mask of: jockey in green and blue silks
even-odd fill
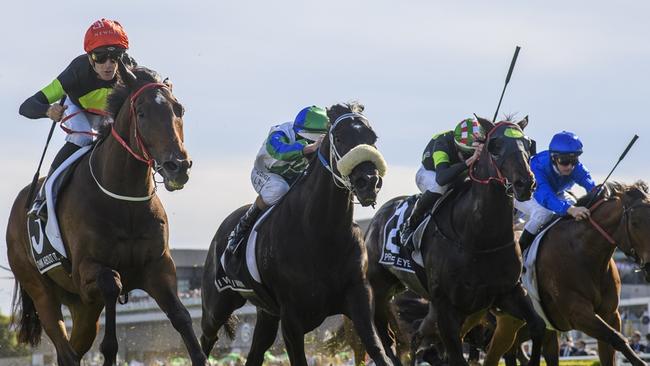
[[[255,190],[259,195],[255,202],[244,215],[229,237],[228,250],[233,250],[244,235],[252,226],[259,215],[265,208],[278,202],[289,190],[290,186],[300,175],[306,169],[308,162],[306,155],[316,152],[324,135],[328,131],[329,121],[326,110],[317,106],[311,106],[302,109],[298,114],[293,122],[287,122],[279,125],[273,126],[258,153],[251,174],[251,181]]]
[[[578,220],[586,219],[589,215],[589,210],[584,207],[575,206],[573,198],[567,192],[576,183],[582,187],[588,192],[594,188],[595,184],[589,172],[578,159],[583,151],[583,145],[578,137],[572,132],[563,131],[554,135],[549,145],[549,150],[538,153],[531,158],[530,166],[537,183],[537,187],[531,200],[525,202],[515,201],[515,208],[529,217],[519,241],[522,251],[530,245],[542,226],[548,222],[554,214],[571,216]]]

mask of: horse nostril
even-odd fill
[[[175,162],[171,161],[167,161],[163,163],[163,168],[166,170],[171,172],[175,172],[179,170],[179,165]]]

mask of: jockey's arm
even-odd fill
[[[58,122],[62,117],[63,112],[66,108],[65,106],[55,105],[51,104],[61,99],[66,94],[61,83],[57,77],[48,85],[23,102],[19,109],[19,113],[24,116],[31,119],[35,119],[48,117]]]
[[[307,141],[303,140],[299,140],[293,143],[291,143],[288,137],[280,131],[275,131],[269,135],[266,145],[267,152],[275,159],[285,161],[292,161],[300,159],[304,157],[303,149],[307,145]]]
[[[436,165],[436,181],[440,186],[444,186],[451,183],[462,173],[467,169],[467,165],[463,161],[450,165],[449,162],[443,162]]]

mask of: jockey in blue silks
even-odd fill
[[[583,145],[578,137],[572,132],[563,131],[554,135],[549,145],[549,150],[538,153],[531,158],[530,164],[536,180],[537,186],[532,199],[522,202],[515,200],[515,208],[525,214],[528,218],[519,241],[522,252],[531,245],[536,235],[544,224],[551,220],[553,214],[564,216],[569,215],[578,220],[588,218],[590,213],[588,209],[584,207],[575,206],[575,201],[568,191],[576,183],[589,192],[596,186],[589,172],[578,159],[583,152]]]

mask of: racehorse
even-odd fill
[[[621,321],[618,309],[621,281],[612,255],[617,248],[635,260],[644,272],[646,281],[650,281],[650,198],[647,185],[642,181],[631,185],[616,183],[606,183],[603,197],[593,198],[593,192],[580,199],[576,205],[581,206],[598,199],[591,207],[591,219],[579,222],[565,218],[549,229],[541,240],[536,261],[538,288],[542,306],[551,326],[560,331],[577,329],[598,340],[598,351],[601,365],[615,365],[615,351],[619,351],[635,366],[646,365],[631,348],[621,333]],[[484,365],[496,365],[502,353],[509,348],[523,321],[509,317],[499,316],[497,329]],[[543,343],[550,353],[558,355],[557,332],[553,332],[553,341]],[[550,365],[558,365],[557,357],[546,362]]]
[[[429,312],[420,329],[421,337],[429,337],[437,328],[451,365],[466,365],[462,352],[461,337],[479,321],[485,311],[493,306],[530,320],[535,337],[531,365],[537,365],[540,355],[540,341],[543,336],[544,322],[536,313],[519,281],[522,265],[520,250],[514,239],[513,226],[513,198],[509,192],[511,187],[517,200],[530,199],[535,182],[528,163],[531,142],[522,131],[528,122],[527,117],[516,123],[505,121],[496,124],[479,117],[479,122],[486,132],[485,148],[476,163],[469,167],[470,181],[459,184],[448,200],[443,201],[424,231],[421,246],[426,282],[422,284],[422,296],[430,300]],[[405,273],[378,263],[381,255],[386,222],[394,215],[396,208],[407,197],[398,197],[384,204],[371,221],[366,237],[369,260],[368,277],[373,289],[375,304],[375,324],[386,350],[395,363],[399,362],[391,351],[393,343],[388,331],[388,303],[395,293],[405,288],[401,278]]]
[[[319,326],[328,315],[343,314],[350,318],[373,360],[380,366],[389,363],[372,323],[371,291],[365,274],[367,258],[361,231],[352,218],[355,195],[363,206],[374,205],[386,166],[378,150],[374,147],[377,137],[366,117],[361,114],[364,106],[354,103],[335,105],[326,110],[331,123],[329,131],[302,177],[289,191],[257,229],[257,244],[255,252],[259,274],[273,302],[271,309],[258,307],[256,325],[246,365],[262,365],[264,352],[274,343],[280,319],[284,341],[292,365],[307,365],[304,350],[304,334]],[[232,312],[246,303],[246,298],[231,289],[217,290],[214,284],[218,262],[225,248],[228,236],[248,206],[235,211],[223,221],[212,241],[206,261],[202,288],[203,308],[201,344],[205,353],[209,353],[217,339],[217,332],[223,325],[232,333]]]
[[[154,171],[162,175],[167,191],[181,189],[188,180],[191,161],[183,143],[183,107],[173,95],[170,85],[161,82],[157,72],[140,67],[131,72],[120,62],[118,72],[121,81],[109,97],[109,111],[114,117],[110,134],[106,131],[90,153],[81,158],[67,185],[58,197],[56,211],[71,270],[69,274],[60,266],[41,275],[35,266],[27,231],[26,213],[27,187],[18,194],[11,211],[6,235],[9,263],[20,287],[21,311],[18,340],[35,345],[39,342],[43,328],[56,347],[58,365],[80,365],[80,359],[90,348],[97,334],[99,314],[105,306],[105,333],[100,348],[104,356],[104,365],[114,365],[118,347],[116,333],[116,301],[120,295],[137,288],[145,291],[155,299],[182,337],[194,365],[203,365],[207,362],[192,327],[190,315],[178,299],[175,267],[169,253],[167,216],[155,191]],[[72,319],[72,329],[69,340],[61,310],[61,303],[69,308]]]

